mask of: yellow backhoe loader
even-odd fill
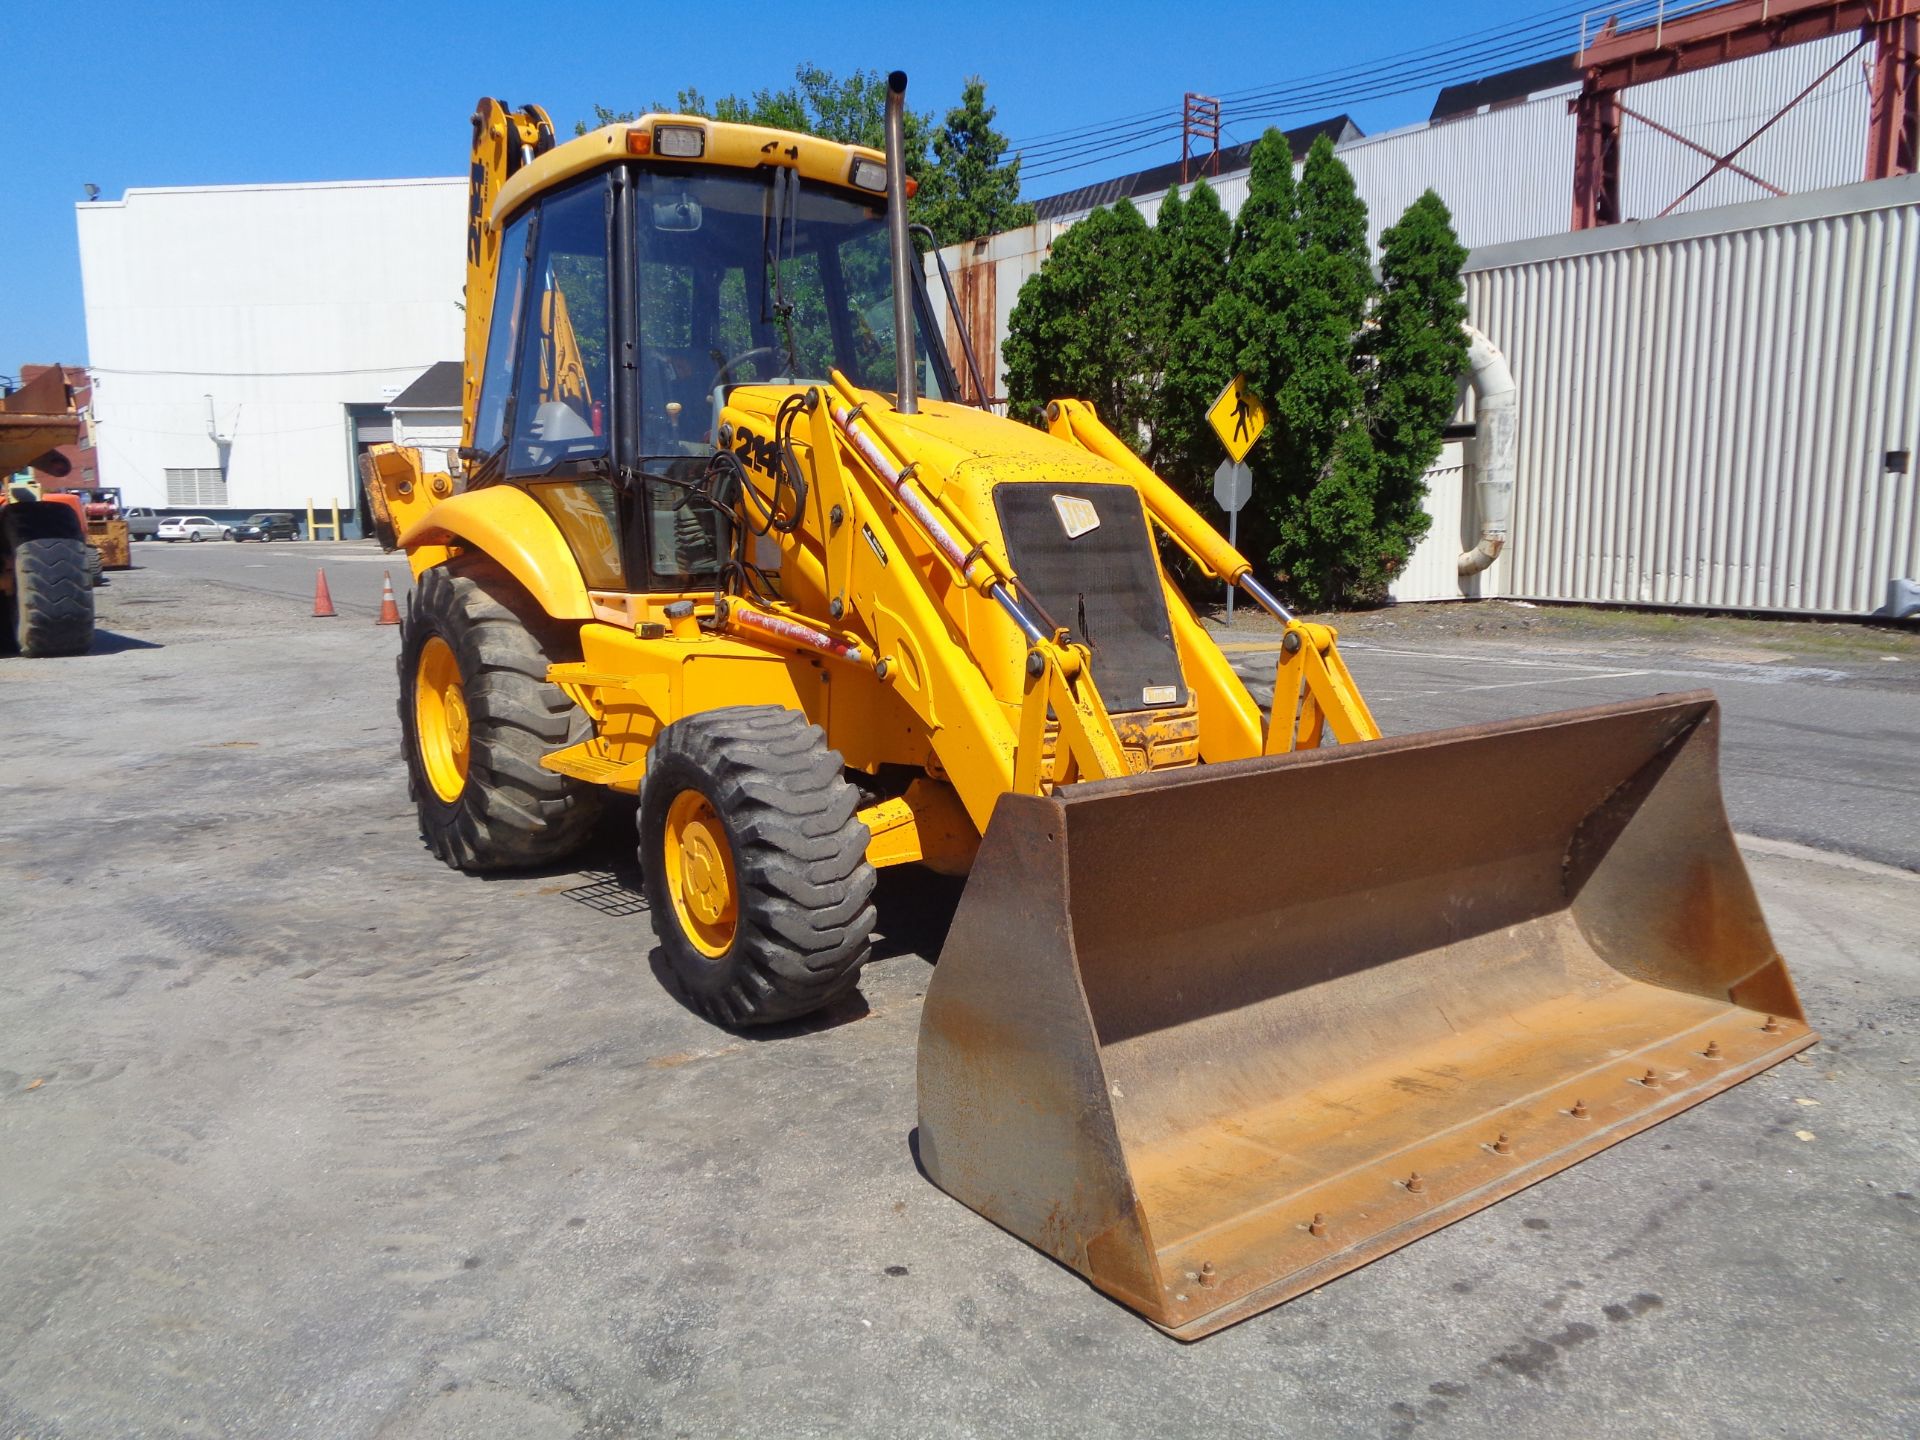
[[[898,135],[905,79],[888,91],[889,153],[697,117],[654,113],[557,145],[544,112],[483,100],[474,118],[463,446],[456,475],[425,471],[415,451],[377,445],[362,464],[381,539],[407,552],[416,580],[399,659],[399,722],[424,838],[448,864],[472,871],[555,862],[581,842],[606,791],[638,795],[638,845],[656,940],[686,1004],[729,1027],[790,1019],[849,991],[870,951],[876,868],[913,862],[970,878],[926,995],[919,1050],[919,1159],[932,1182],[1184,1340],[1256,1313],[1496,1200],[1780,1061],[1814,1041],[1760,912],[1718,796],[1716,702],[1698,693],[1383,740],[1327,628],[1294,619],[1219,535],[1077,400],[1059,399],[1040,431],[961,404],[910,242]],[[1263,715],[1161,563],[1165,545],[1284,625],[1273,713]]]

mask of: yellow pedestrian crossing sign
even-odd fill
[[[1243,461],[1267,425],[1267,414],[1260,400],[1247,388],[1245,377],[1240,375],[1227,385],[1208,409],[1208,419],[1235,463]]]

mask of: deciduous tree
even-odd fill
[[[932,161],[922,176],[915,217],[928,225],[943,246],[1032,224],[1033,206],[1020,202],[1019,157],[1001,164],[1009,142],[992,125],[997,111],[985,103],[985,83],[978,77],[969,77],[963,87],[961,103],[947,112],[944,122],[931,136]]]

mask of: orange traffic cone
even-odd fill
[[[401,619],[395,599],[390,572],[384,572],[383,594],[380,611],[376,624],[381,626],[400,625]]]
[[[316,592],[312,614],[314,618],[334,618],[336,613],[331,597],[329,587],[323,570],[317,570]]]

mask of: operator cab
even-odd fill
[[[728,516],[697,493],[714,455],[719,417],[730,389],[742,385],[825,386],[836,368],[857,385],[891,393],[895,376],[893,297],[884,196],[810,179],[785,166],[734,167],[631,162],[594,171],[532,198],[505,226],[470,455],[473,486],[505,481],[528,489],[563,531],[591,589],[661,593],[709,588],[717,582],[732,546]],[[921,393],[936,400],[956,393],[952,376],[916,272],[914,339]]]

